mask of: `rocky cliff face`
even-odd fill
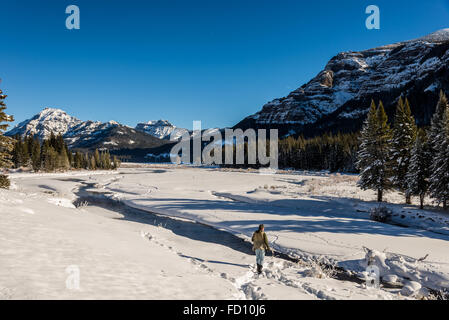
[[[248,117],[235,126],[242,128],[279,128],[283,134],[302,133],[309,136],[328,131],[353,131],[359,129],[366,115],[371,99],[382,100],[389,115],[393,115],[396,102],[401,94],[408,97],[419,125],[428,124],[435,107],[440,89],[449,92],[449,29],[444,29],[422,38],[358,52],[354,51],[340,53],[331,59],[322,71],[313,79],[284,98],[276,99],[266,104],[261,111]]]

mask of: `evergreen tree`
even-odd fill
[[[74,155],[68,148],[66,144],[65,143],[65,148],[67,156],[68,157],[69,167],[74,167]]]
[[[388,123],[388,119],[381,100],[377,109],[373,100],[369,112],[362,129],[360,141],[360,148],[358,154],[358,160],[357,165],[361,172],[358,184],[363,190],[370,189],[377,190],[378,198],[379,203],[383,200],[383,193],[392,187],[391,178],[391,155],[390,157],[392,133]]]
[[[428,140],[433,153],[436,153],[438,150],[440,133],[442,132],[443,122],[442,124],[444,114],[446,110],[449,106],[448,100],[444,92],[441,89],[439,100],[437,104],[436,109],[433,115],[431,122],[431,126],[430,131],[428,136]]]
[[[54,139],[54,145],[52,145],[56,151],[57,153],[62,154],[62,152],[67,152],[67,148],[62,136],[62,134],[58,134]]]
[[[50,172],[56,170],[58,167],[58,161],[59,155],[51,144],[52,139],[51,138],[43,141],[43,142],[41,150],[41,165],[44,170]]]
[[[31,163],[33,170],[37,172],[38,171],[41,169],[41,146],[39,141],[37,137],[34,137],[32,140],[31,151]]]
[[[408,192],[406,177],[411,156],[411,151],[416,138],[417,128],[414,117],[411,112],[410,106],[407,97],[404,104],[402,97],[400,97],[397,105],[393,129],[392,152],[392,160],[393,182],[394,186],[399,190],[405,192],[406,196],[406,203],[411,204],[411,196]]]
[[[358,185],[363,189],[373,188],[376,182],[375,175],[377,172],[372,165],[376,160],[376,154],[377,156],[376,147],[376,129],[378,125],[377,113],[376,108],[374,101],[372,101],[367,117],[364,123],[361,131],[360,144],[358,155],[357,167],[361,171],[360,178]]]
[[[112,169],[114,169],[114,170],[119,168],[121,164],[121,163],[117,156],[114,156],[113,159],[113,165]]]
[[[419,196],[420,200],[420,208],[424,209],[424,199],[428,191],[429,186],[429,182],[431,158],[432,157],[430,148],[425,131],[420,129],[412,149],[410,162],[408,172],[406,176],[407,190],[409,194]]]
[[[48,149],[50,148],[49,141],[50,140],[45,140],[42,142],[40,155],[41,161],[41,168],[46,169],[45,166],[46,159],[48,154]]]
[[[6,105],[4,101],[7,96],[3,94],[2,90],[0,88],[0,169],[3,168],[10,167],[12,163],[11,160],[11,156],[10,152],[11,152],[14,146],[13,140],[8,137],[5,137],[4,134],[8,127],[8,122],[14,121],[13,117],[8,115],[5,113]],[[11,185],[8,178],[5,174],[0,174],[0,188],[7,188]]]
[[[94,153],[95,169],[97,168],[101,168],[101,161],[100,154],[98,149],[96,149]]]
[[[30,162],[32,157],[32,153],[33,137],[31,136],[26,136],[24,139],[24,143],[26,146],[27,155],[25,156],[28,158],[28,162]]]
[[[46,159],[44,165],[45,169],[50,172],[55,171],[58,167],[59,162],[58,161],[59,155],[54,148],[50,146],[47,150]]]
[[[101,168],[106,170],[110,170],[111,168],[111,163],[110,154],[108,150],[101,152]]]
[[[444,198],[441,182],[444,180],[446,173],[442,168],[446,165],[446,161],[444,159],[446,137],[445,136],[445,130],[446,122],[445,124],[446,114],[449,109],[449,105],[448,100],[443,91],[440,91],[440,97],[434,114],[432,118],[429,136],[429,144],[431,149],[432,155],[430,186],[430,193],[439,203],[443,203],[443,207],[446,208],[448,198]]]
[[[52,132],[51,131],[49,139],[47,140],[49,140],[49,144],[52,148],[57,150],[58,144],[57,139],[54,133]]]
[[[89,154],[87,153],[84,154],[83,163],[83,168],[87,170],[88,169],[90,168],[90,161]]]
[[[57,153],[58,153],[57,160],[58,161],[57,164],[56,168],[59,169],[63,170],[67,170],[70,168],[70,164],[66,150],[63,148],[59,154],[55,149],[56,154]]]
[[[432,156],[432,167],[431,165],[432,172],[430,180],[430,192],[432,197],[440,203],[443,203],[444,208],[446,208],[446,203],[449,198],[449,108],[446,108],[441,123],[441,132],[433,142],[436,152]]]
[[[20,136],[18,134],[16,137],[15,135],[15,140],[12,152],[12,161],[15,168],[19,168],[22,164],[22,160],[21,156],[22,152],[22,141]]]
[[[83,156],[78,150],[75,154],[74,159],[74,165],[73,165],[75,169],[78,169],[85,168],[83,164]]]
[[[29,165],[30,161],[30,155],[31,151],[28,146],[28,141],[26,138],[22,140],[22,139],[18,134],[15,138],[15,141],[12,153],[12,160],[15,168],[26,167]]]
[[[26,167],[29,165],[30,158],[29,157],[29,153],[28,146],[25,140],[21,141],[20,157],[21,159],[21,166]]]
[[[89,169],[91,170],[95,170],[97,169],[95,156],[91,156],[90,160],[89,161]]]

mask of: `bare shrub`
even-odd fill
[[[83,200],[79,199],[78,199],[73,202],[73,203],[76,208],[84,208],[88,206],[89,205],[88,201]]]
[[[337,271],[337,267],[335,263],[330,263],[332,262],[327,261],[327,263],[324,263],[322,258],[320,258],[316,260],[312,260],[308,262],[308,266],[311,268],[305,271],[305,275],[309,277],[317,278],[322,279],[328,278],[332,278],[336,275]]]
[[[370,212],[370,219],[374,221],[385,223],[385,222],[389,221],[392,215],[392,211],[387,208],[388,207],[383,206],[379,206],[379,207],[372,208]]]

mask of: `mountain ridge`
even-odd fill
[[[136,130],[147,133],[156,137],[160,139],[168,140],[172,139],[177,140],[181,137],[185,129],[176,127],[167,120],[151,120],[144,123],[138,123],[135,128]]]
[[[284,97],[275,99],[265,104],[260,111],[243,119],[233,128],[278,128],[282,134],[294,133],[312,136],[326,132],[346,132],[358,130],[366,115],[371,99],[382,100],[389,115],[393,114],[396,102],[401,95],[408,97],[419,126],[428,124],[437,102],[439,90],[449,91],[449,29],[442,29],[423,37],[365,50],[340,52],[329,60],[324,69],[308,82]]]
[[[125,149],[150,148],[159,147],[168,143],[157,137],[147,133],[139,131],[134,128],[124,125],[112,120],[107,122],[94,121],[90,120],[84,121],[69,115],[63,110],[59,108],[51,108],[47,107],[31,118],[21,122],[4,134],[8,136],[14,136],[18,135],[22,137],[30,135],[36,136],[41,140],[49,137],[52,132],[57,135],[61,134],[71,149],[79,149],[83,150],[102,149],[114,150]]]

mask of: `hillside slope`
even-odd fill
[[[369,107],[371,99],[382,100],[389,115],[393,115],[395,105],[400,95],[404,95],[409,98],[413,112],[419,125],[427,125],[434,111],[440,89],[449,92],[449,29],[443,29],[425,37],[362,51],[342,52],[332,58],[318,75],[310,81],[283,98],[276,99],[263,106],[262,110],[246,118],[235,126],[242,128],[279,128],[282,133],[303,133],[310,136],[327,131],[353,131],[359,129]]]

